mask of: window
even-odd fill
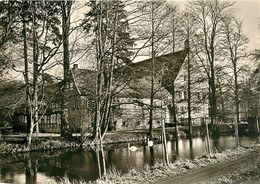
[[[199,100],[201,100],[201,96],[199,91],[197,94],[198,101]]]
[[[180,99],[184,99],[184,94],[182,90],[180,93]]]
[[[126,126],[126,122],[122,122],[122,126]]]
[[[185,111],[184,110],[184,107],[182,105],[181,107],[181,112]]]
[[[95,101],[92,101],[91,108],[93,108],[94,110],[95,106]]]
[[[91,108],[91,100],[87,100],[87,108]]]
[[[185,76],[183,78],[185,82],[187,80],[187,76]]]

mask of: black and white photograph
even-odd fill
[[[260,0],[0,0],[0,183],[7,184],[180,184],[256,184],[260,182]]]

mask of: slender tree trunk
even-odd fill
[[[32,136],[34,127],[34,120],[33,116],[34,110],[33,112],[33,107],[34,106],[30,105],[30,117],[31,121],[30,124],[31,122],[30,126],[28,140],[28,146],[31,147],[32,140]]]
[[[205,144],[206,142],[207,153],[210,154],[211,153],[210,146],[209,132],[207,120],[206,122],[204,118],[204,120],[206,128],[206,139]]]
[[[93,130],[93,134],[91,138],[93,141],[98,143],[98,139],[101,123],[100,125],[101,117],[101,99],[102,89],[101,85],[102,75],[102,63],[103,49],[104,47],[102,43],[102,3],[100,3],[99,10],[98,14],[96,18],[97,23],[96,40],[96,57],[97,67],[96,86],[95,91],[96,95],[95,102],[96,105],[95,110],[95,118]],[[97,3],[96,6],[98,7]]]
[[[166,110],[163,107],[163,100],[162,87],[162,83],[160,87],[161,103],[161,122],[162,128],[161,126],[162,132],[162,139],[163,155],[163,160],[165,165],[168,166],[169,164],[168,154],[167,149],[166,142],[167,144],[166,140],[166,136],[165,123],[164,111]],[[162,78],[163,74],[161,74],[161,80],[162,82]]]
[[[30,107],[30,114],[31,118],[30,131],[28,141],[28,145],[31,146],[32,136],[34,129],[35,126],[38,120],[38,84],[39,66],[38,62],[39,50],[36,29],[36,22],[34,14],[33,15],[33,21],[32,25],[33,31],[33,76],[32,95],[32,99]]]
[[[214,126],[216,122],[216,104],[217,106],[216,101],[216,94],[215,79],[215,74],[214,65],[212,62],[211,67],[211,99],[212,103],[211,101],[212,105],[212,119],[211,123],[212,127],[212,130],[214,130]]]
[[[64,76],[62,94],[63,94],[62,98],[62,102],[61,127],[61,136],[70,136],[69,129],[70,129],[69,120],[69,92],[70,72],[70,64],[69,43],[70,19],[70,15],[72,3],[72,1],[63,1],[61,2],[62,10],[62,29],[63,49],[63,64]]]
[[[107,90],[107,94],[106,107],[103,113],[102,121],[101,121],[103,124],[104,125],[102,130],[101,131],[101,138],[102,138],[108,127],[109,121],[110,117],[109,119],[111,109],[112,101],[112,91],[113,83],[115,62],[116,50],[117,35],[118,21],[118,12],[116,12],[115,17],[114,29],[112,45],[112,50],[111,63],[110,68],[108,72],[109,72],[109,80]]]
[[[167,149],[166,143],[167,144],[166,138],[165,125],[165,120],[163,119],[161,119],[162,131],[162,141],[163,157],[163,162],[165,166],[168,166],[169,164],[169,162]]]
[[[99,176],[100,180],[102,176],[102,171],[101,166],[99,152],[99,147],[97,147],[96,149],[96,153],[98,168]]]
[[[101,154],[102,160],[103,170],[103,174],[106,178],[106,165],[104,152],[103,147],[102,139],[101,132],[99,132],[99,138],[100,142]]]
[[[257,115],[256,119],[256,123],[257,133],[257,143],[259,143],[259,130],[260,132],[259,127],[259,119]]]
[[[235,129],[236,143],[236,147],[238,147],[240,145],[239,140],[238,128],[239,118],[239,102],[238,85],[237,72],[236,61],[232,64],[234,64],[234,70],[235,86],[235,96],[236,110],[236,114]]]
[[[24,59],[24,78],[26,86],[26,110],[27,128],[27,134],[29,134],[30,130],[31,117],[30,114],[30,108],[29,106],[31,105],[30,92],[29,74],[28,59],[28,55],[27,38],[27,32],[26,27],[25,16],[26,15],[22,14],[23,28],[23,41]]]
[[[191,112],[191,78],[190,63],[190,51],[188,46],[188,57],[187,55],[188,59],[187,57],[188,61],[188,116],[189,132],[189,136],[191,139],[192,135],[192,127]],[[189,33],[188,34],[189,36]],[[188,40],[189,42],[189,39]]]
[[[153,3],[155,2],[151,2],[152,4],[152,22],[151,20],[152,26],[152,35],[151,41],[152,51],[151,68],[151,84],[150,99],[150,103],[149,120],[149,134],[150,140],[153,136],[153,113],[154,93],[154,65],[155,59],[154,42],[154,5]]]
[[[33,127],[35,126],[36,128],[36,130],[35,130],[38,134],[39,130],[38,123],[38,85],[39,67],[39,48],[38,37],[36,29],[36,22],[37,20],[35,14],[33,14],[33,51],[33,94],[32,98],[33,108],[33,114],[34,122]],[[33,130],[35,128],[31,129]]]
[[[173,120],[175,124],[175,135],[176,141],[179,137],[178,126],[176,114],[176,110],[175,99],[175,86],[174,86],[175,84],[173,80],[172,85],[172,109],[173,113],[172,111],[173,116]]]
[[[173,79],[172,84],[172,101],[173,113],[172,111],[173,115],[173,120],[175,124],[175,133],[176,143],[179,137],[178,126],[176,114],[176,110],[175,97],[175,83]],[[172,32],[172,41],[173,39],[172,47],[173,57],[172,59],[174,60],[175,44],[175,18],[173,15],[172,23],[173,27]],[[176,147],[178,147],[178,144],[176,144]]]

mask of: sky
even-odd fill
[[[237,20],[243,21],[243,31],[245,35],[249,38],[248,49],[248,50],[252,51],[256,49],[260,49],[260,0],[227,0],[230,1],[235,2],[234,8],[235,10],[235,16],[239,19]],[[166,0],[169,2],[173,2],[181,7],[179,8],[183,10],[184,10],[189,1],[193,1],[191,0]],[[148,54],[147,56],[138,56],[134,61],[134,62],[138,62],[142,60],[147,59],[149,58]],[[221,0],[219,1],[223,1],[225,0]]]
[[[238,19],[243,21],[244,26],[243,27],[244,33],[248,36],[249,40],[249,49],[252,50],[256,49],[256,48],[260,49],[260,4],[260,0],[229,0],[235,2],[235,4],[236,14]],[[181,8],[184,8],[186,3],[190,0],[168,0],[171,1],[175,1],[176,3],[180,3]]]
[[[237,1],[236,6],[237,10],[236,12],[239,19],[243,20],[244,26],[243,28],[245,33],[249,38],[249,49],[253,49],[257,48],[260,49],[260,4],[260,0],[235,0]]]
[[[250,50],[260,49],[260,0],[232,0],[237,3],[235,3],[236,13],[238,19],[239,17],[239,20],[242,20],[244,25],[243,28],[245,35],[247,35],[249,39],[249,43],[248,48]],[[174,1],[178,4],[180,4],[180,8],[184,8],[186,3],[190,0],[167,0],[170,1]],[[21,78],[21,74],[15,74],[14,78],[18,78],[17,79]],[[81,11],[77,11],[79,12],[73,12],[75,13],[77,17],[79,17],[78,13]],[[137,58],[138,61],[147,58],[142,58]],[[58,71],[59,74],[62,71]]]

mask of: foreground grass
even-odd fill
[[[107,184],[122,183],[126,184],[141,183],[161,183],[159,182],[167,179],[167,178],[176,176],[187,173],[187,172],[204,167],[208,166],[215,163],[222,162],[239,157],[249,152],[260,148],[260,144],[248,147],[240,147],[236,149],[229,149],[223,152],[219,153],[215,153],[197,158],[193,160],[183,159],[179,159],[172,163],[171,162],[169,166],[165,167],[161,161],[157,161],[154,166],[151,167],[147,165],[141,169],[131,168],[128,172],[123,174],[115,168],[110,168],[107,173],[106,177],[104,177],[91,183],[98,184]],[[83,179],[71,181],[66,177],[62,179],[57,183],[65,184],[69,184],[71,183],[76,184],[80,184],[87,183]],[[235,177],[223,177],[216,180],[212,181],[212,183],[232,183],[232,181],[235,181]]]

